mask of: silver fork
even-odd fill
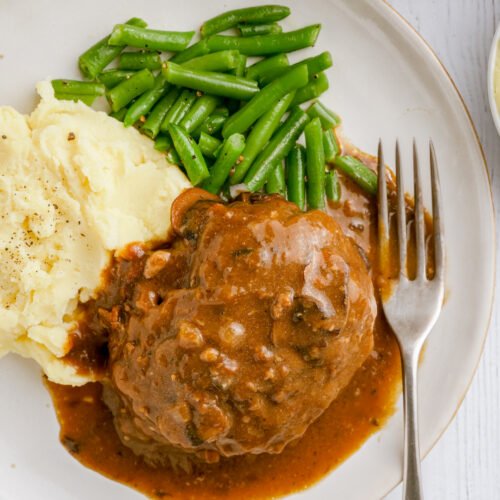
[[[434,234],[435,272],[432,279],[428,279],[426,273],[426,251],[424,213],[418,156],[415,141],[413,141],[413,165],[415,212],[416,276],[414,280],[409,280],[406,269],[407,236],[405,199],[399,145],[396,141],[397,216],[397,226],[400,272],[389,296],[381,300],[385,315],[397,338],[401,353],[403,377],[405,432],[404,455],[403,500],[418,500],[423,498],[421,481],[417,401],[417,371],[421,349],[442,308],[444,292],[444,253],[443,228],[441,214],[441,199],[436,157],[432,140],[429,144],[432,193],[432,205]],[[387,258],[389,234],[386,175],[381,140],[378,149],[378,231],[379,251],[382,261]]]

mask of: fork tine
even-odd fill
[[[403,178],[399,145],[399,140],[396,140],[396,148],[395,152],[396,156],[396,170],[397,192],[397,217],[398,239],[400,273],[401,276],[406,276],[406,252],[407,248],[406,229],[406,208]]]
[[[413,156],[414,178],[415,222],[416,244],[417,271],[416,278],[419,279],[425,279],[426,275],[426,262],[425,239],[425,228],[422,193],[421,186],[420,172],[417,149],[415,139],[413,141]]]
[[[432,203],[433,219],[434,235],[435,257],[435,278],[439,279],[443,279],[444,266],[443,225],[441,215],[441,194],[438,169],[434,146],[431,139],[429,143],[432,192]]]
[[[377,171],[378,175],[378,236],[380,256],[384,262],[387,258],[387,254],[389,237],[388,216],[387,191],[386,184],[386,175],[382,144],[381,140],[379,138],[378,151]]]

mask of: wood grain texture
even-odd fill
[[[479,367],[470,389],[456,417],[442,438],[423,462],[425,500],[500,500],[500,297],[497,293],[488,337]],[[491,176],[493,193],[496,201],[496,220],[500,220],[500,139],[497,133],[489,111],[487,84],[487,65],[489,50],[496,26],[500,21],[500,0],[389,0],[390,4],[408,20],[434,50],[452,77],[470,112],[483,147]],[[401,500],[402,491],[400,486],[384,500]],[[500,277],[497,269],[496,283],[500,283]]]

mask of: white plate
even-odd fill
[[[335,67],[328,72],[332,86],[323,100],[343,117],[345,135],[365,151],[374,153],[379,136],[389,145],[397,135],[408,152],[411,138],[415,136],[422,147],[431,136],[436,146],[443,190],[446,235],[448,299],[438,323],[431,335],[420,372],[421,449],[426,454],[449,423],[465,395],[478,362],[487,331],[494,285],[495,255],[493,207],[487,171],[480,145],[465,107],[448,75],[429,48],[404,20],[383,2],[370,0],[345,1],[289,0],[292,14],[283,24],[287,30],[322,21],[323,29],[313,53],[331,49]],[[227,9],[250,4],[243,0],[234,2],[191,0],[176,1],[88,0],[82,3],[65,0],[42,0],[35,2],[2,1],[0,61],[0,104],[9,104],[28,112],[34,103],[34,87],[37,80],[46,77],[78,77],[76,67],[77,55],[108,32],[114,24],[132,16],[144,17],[154,28],[193,29],[206,19]],[[120,498],[126,500],[141,498],[136,492],[106,479],[82,466],[69,455],[58,442],[58,427],[35,365],[11,356],[0,361],[0,497],[7,500],[28,500],[40,498],[55,500]],[[347,461],[315,486],[295,497],[314,499],[370,500],[380,498],[401,479],[402,416],[399,410],[388,424]]]

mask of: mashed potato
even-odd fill
[[[85,301],[92,297],[100,283],[101,273],[108,263],[113,250],[133,241],[159,240],[165,237],[170,224],[170,206],[175,197],[190,184],[178,168],[167,163],[164,155],[154,150],[151,141],[132,128],[125,129],[121,123],[80,103],[55,100],[50,82],[43,82],[37,87],[42,100],[31,116],[25,116],[8,107],[0,108],[0,357],[10,351],[36,360],[51,380],[61,383],[78,385],[89,381],[60,359],[70,347],[68,331],[73,327],[72,315],[79,301]]]

